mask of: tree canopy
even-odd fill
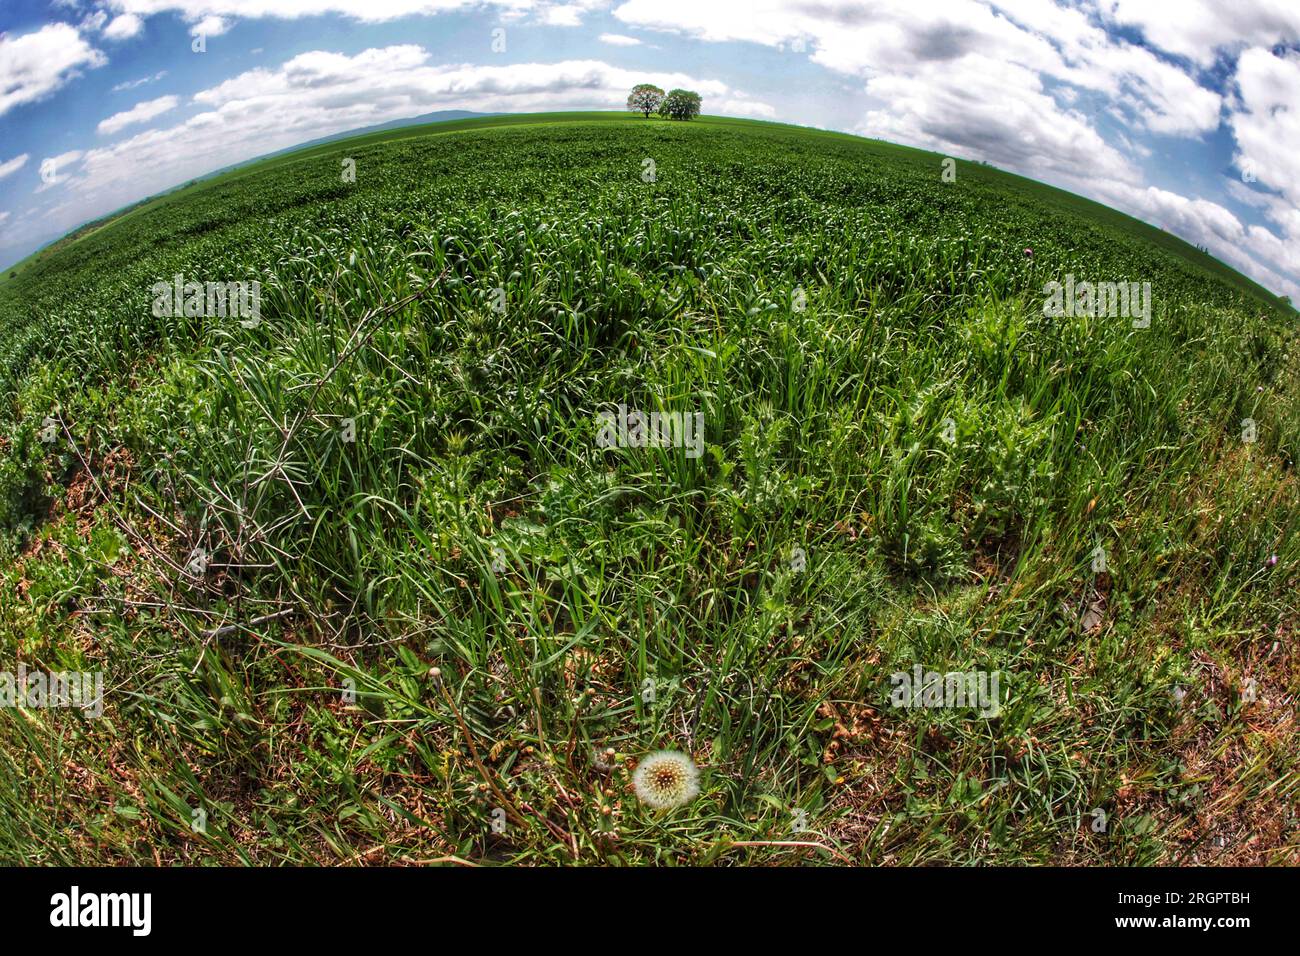
[[[652,84],[644,83],[634,87],[628,97],[627,104],[627,110],[634,112],[641,112],[648,119],[650,114],[660,109],[665,97],[664,90]]]
[[[669,92],[664,99],[660,107],[661,115],[680,120],[689,120],[700,114],[701,109],[701,96],[695,92],[678,88]]]

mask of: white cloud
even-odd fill
[[[194,36],[216,37],[221,35],[229,29],[230,23],[219,16],[206,16],[191,27],[190,34]]]
[[[740,97],[723,97],[725,98],[710,101],[708,113],[719,115],[736,116],[762,119],[774,119],[777,114],[775,108],[767,103]]]
[[[1261,189],[1250,189],[1238,181],[1228,188],[1233,197],[1262,209],[1266,218],[1278,227],[1280,235],[1253,224],[1242,239],[1247,249],[1261,260],[1300,277],[1300,53],[1293,51],[1276,54],[1267,49],[1253,48],[1240,53],[1234,78],[1238,98],[1227,122],[1238,147],[1233,160],[1238,169],[1249,173]],[[1295,284],[1291,283],[1289,293],[1295,301],[1300,301]]]
[[[599,40],[604,43],[615,46],[634,46],[641,45],[642,41],[634,37],[619,34],[609,33],[604,33],[599,36]]]
[[[60,175],[63,168],[82,159],[85,154],[78,150],[71,150],[54,157],[43,158],[39,168],[42,184],[34,192],[41,193],[55,186],[66,183],[68,179]]]
[[[1246,167],[1261,182],[1279,189],[1296,205],[1300,205],[1300,53],[1294,52],[1279,56],[1263,48],[1244,51],[1239,58],[1235,78],[1241,106],[1230,115],[1228,122],[1239,149],[1235,161],[1239,169]]]
[[[556,26],[576,27],[581,25],[583,16],[586,11],[582,5],[569,3],[546,7],[539,12],[539,19],[547,25]]]
[[[1293,277],[1300,274],[1300,246],[1287,244],[1263,227],[1245,225],[1229,210],[1217,203],[1199,198],[1194,199],[1154,187],[1134,187],[1127,184],[1095,183],[1093,192],[1112,205],[1207,249],[1219,258],[1266,287],[1300,302],[1300,286]]]
[[[15,173],[25,166],[29,158],[29,154],[24,153],[11,160],[0,163],[0,181]]]
[[[101,66],[108,60],[86,42],[74,27],[61,23],[47,25],[36,32],[13,36],[0,33],[0,117],[16,106],[41,100],[60,89],[83,69]]]
[[[123,40],[133,38],[143,30],[143,19],[135,14],[128,13],[117,16],[108,24],[103,34],[106,38],[114,40]]]
[[[814,62],[840,73],[867,78],[884,77],[906,79],[940,67],[947,75],[975,73],[987,60],[1006,63],[1121,103],[1135,123],[1160,133],[1195,135],[1218,127],[1221,97],[1198,84],[1190,75],[1146,49],[1110,37],[1081,10],[1060,7],[1048,0],[945,0],[917,4],[914,0],[865,0],[855,4],[791,3],[773,0],[628,0],[613,11],[618,20],[642,27],[680,33],[711,41],[747,41],[780,48],[801,41]],[[1024,89],[1035,95],[1042,86],[1037,80]],[[1004,100],[1018,91],[1006,90]]]
[[[504,17],[513,18],[532,14],[541,22],[557,25],[576,25],[586,12],[608,6],[609,0],[486,0],[107,0],[108,5],[116,11],[144,16],[173,11],[191,23],[209,17],[298,19],[302,17],[332,14],[347,16],[364,22],[383,22],[416,15],[430,16],[453,11],[490,7],[499,9]]]
[[[911,74],[886,74],[868,81],[867,92],[889,105],[869,112],[858,132],[870,136],[984,160],[1038,179],[1057,180],[1085,175],[1101,175],[1124,182],[1137,183],[1142,178],[1134,164],[1106,142],[1079,111],[1062,109],[1043,89],[1041,81],[1035,72],[995,58],[980,56],[972,59],[960,72],[936,64]]]
[[[117,113],[100,122],[96,131],[102,135],[113,135],[127,126],[146,122],[164,113],[176,108],[179,104],[179,99],[173,95],[168,95],[153,100],[142,102],[129,110]]]
[[[0,225],[2,225],[10,218],[11,214],[9,211],[0,211]]]
[[[1099,5],[1102,16],[1114,22],[1139,27],[1149,42],[1171,53],[1182,56],[1204,67],[1211,66],[1222,51],[1234,51],[1247,46],[1272,46],[1279,43],[1295,42],[1300,33],[1300,6],[1291,0],[1180,0],[1175,7],[1143,0],[1102,0]]]
[[[1114,44],[1079,12],[1048,4],[1007,0],[1015,8],[1004,14],[976,0],[948,0],[920,5],[909,0],[877,0],[851,5],[781,3],[777,0],[720,0],[704,4],[694,0],[627,0],[613,14],[625,23],[717,41],[747,41],[774,47],[802,44],[811,60],[835,72],[862,80],[870,104],[858,133],[987,160],[1041,179],[1094,174],[1136,184],[1141,176],[1135,164],[1106,141],[1080,100],[1079,91],[1120,99],[1140,123],[1170,131],[1200,131],[1218,125],[1219,97],[1139,48]]]
[[[79,25],[79,29],[88,32],[92,32],[100,30],[108,20],[108,14],[101,10],[98,10],[85,16]]]
[[[1242,204],[1262,209],[1269,206],[1271,198],[1267,193],[1261,192],[1246,186],[1242,181],[1226,176],[1222,182],[1226,192],[1233,198]]]

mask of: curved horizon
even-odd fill
[[[351,0],[15,0],[0,10],[0,258],[6,270],[79,228],[214,171],[328,137],[442,110],[507,113],[618,109],[638,81],[697,90],[711,115],[784,122],[964,157],[1094,200],[1189,242],[1280,297],[1300,291],[1300,10],[1276,10],[1264,0],[1237,4],[1229,14],[1204,1],[1184,5],[1177,22],[1134,2],[1057,4],[1047,0],[962,0],[938,10],[892,0],[814,5],[781,2],[692,4],[670,0],[393,0],[381,5]]]

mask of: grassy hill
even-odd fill
[[[646,121],[618,114],[540,114],[385,131],[270,158],[144,203],[50,252],[0,287],[0,660],[32,670],[103,672],[104,710],[0,708],[0,860],[12,863],[388,863],[421,862],[831,863],[1298,863],[1295,725],[1300,410],[1294,314],[1263,289],[1169,235],[1084,199],[973,163],[944,183],[939,155],[846,136],[746,120]],[[1044,315],[1045,283],[1077,281],[1150,283],[1150,327],[1122,315]],[[636,761],[658,748],[687,751],[701,768],[700,796],[677,810],[653,811],[630,788]],[[258,317],[157,314],[155,283],[260,281]],[[701,421],[697,447],[604,447],[601,413],[620,406]],[[895,686],[915,670],[997,677],[995,706],[900,706]]]

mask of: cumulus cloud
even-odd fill
[[[1249,46],[1271,46],[1295,41],[1300,34],[1300,6],[1292,0],[1233,0],[1229,4],[1218,0],[1180,0],[1175,9],[1145,0],[1102,0],[1098,7],[1104,17],[1113,22],[1140,28],[1147,39],[1160,48],[1188,59],[1203,67],[1211,66],[1220,55]]]
[[[1300,205],[1300,52],[1293,51],[1279,54],[1263,49],[1249,49],[1239,56],[1235,78],[1241,108],[1232,113],[1228,122],[1237,145],[1236,164],[1262,183],[1276,187],[1296,205]]]
[[[599,36],[600,42],[615,46],[634,46],[641,45],[642,41],[636,38],[620,34],[608,33],[604,33]]]
[[[1152,186],[1095,178],[1090,180],[1064,183],[1067,187],[1089,195],[1113,207],[1207,249],[1214,255],[1267,288],[1300,302],[1300,286],[1294,279],[1300,272],[1300,246],[1287,244],[1262,226],[1244,224],[1240,218],[1222,204],[1200,197],[1190,197]]]
[[[667,88],[681,86],[698,90],[703,96],[753,102],[721,81],[693,77],[682,73],[630,71],[596,60],[573,60],[556,63],[529,63],[506,65],[431,65],[427,50],[412,44],[363,51],[355,56],[319,51],[299,55],[275,69],[253,69],[195,95],[194,100],[215,110],[222,123],[255,118],[271,112],[269,122],[277,126],[294,121],[315,127],[338,124],[341,129],[429,111],[452,104],[487,111],[524,111],[541,108],[622,108],[629,88],[644,80]]]
[[[1252,48],[1240,53],[1235,74],[1236,106],[1227,121],[1237,146],[1233,163],[1256,188],[1235,182],[1230,191],[1234,198],[1263,210],[1265,217],[1279,228],[1280,236],[1261,226],[1250,226],[1242,240],[1253,255],[1293,276],[1300,276],[1300,52]],[[1295,282],[1288,287],[1293,300],[1300,301]]]
[[[153,100],[142,102],[129,110],[118,113],[105,119],[98,124],[97,131],[102,135],[113,135],[128,126],[147,122],[152,119],[177,107],[179,100],[175,95],[168,95]]]
[[[937,66],[902,74],[886,74],[868,81],[867,91],[889,106],[870,111],[857,131],[864,135],[985,160],[1039,179],[1064,178],[1099,174],[1124,182],[1139,183],[1142,174],[1132,162],[1106,142],[1080,111],[1064,109],[1044,89],[1040,77],[1029,69],[989,57],[972,58],[968,69],[956,73]]]
[[[107,62],[106,57],[86,42],[76,28],[66,24],[49,24],[34,32],[15,36],[0,33],[0,117],[17,106],[38,101],[56,92],[85,69],[98,67]]]
[[[987,61],[995,61],[1022,68],[1026,83],[1018,90],[1004,90],[1001,100],[1015,99],[1017,93],[1037,94],[1044,77],[1115,102],[1137,124],[1160,133],[1195,135],[1218,127],[1222,98],[1180,69],[1141,46],[1118,40],[1094,23],[1083,10],[1060,7],[1044,0],[950,0],[921,4],[908,0],[866,0],[848,5],[826,2],[789,3],[775,0],[628,0],[613,11],[619,20],[642,27],[682,33],[710,41],[747,41],[775,47],[802,43],[816,63],[846,75],[902,81],[941,71],[955,85],[982,72]]]
[[[190,34],[194,36],[216,37],[221,35],[229,29],[230,23],[221,17],[215,16],[207,16],[200,20],[191,27]]]
[[[143,20],[135,14],[127,13],[115,17],[104,30],[104,37],[114,40],[123,40],[133,38],[143,30]]]

